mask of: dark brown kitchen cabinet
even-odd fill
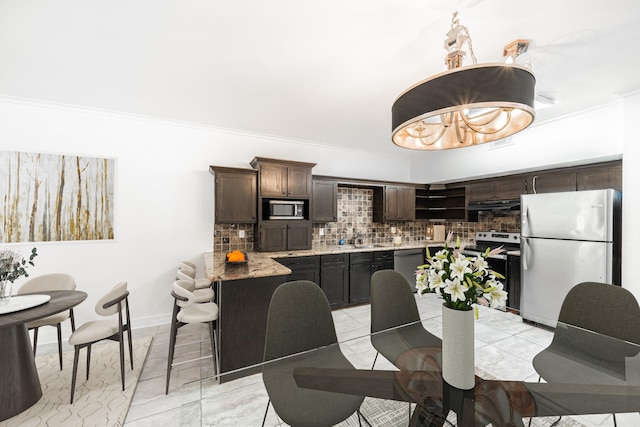
[[[311,197],[312,191],[312,167],[316,164],[289,161],[260,158],[256,157],[251,162],[251,166],[258,169],[259,183],[259,191],[260,197],[283,198],[298,198],[307,199]]]
[[[371,271],[373,262],[373,252],[359,252],[349,254],[349,304],[370,302]]]
[[[320,223],[333,222],[337,222],[337,201],[338,185],[336,181],[324,180],[318,180],[314,179],[312,182],[312,199],[311,218],[312,222]]]
[[[320,256],[320,286],[327,298],[331,307],[335,308],[347,305],[349,298],[349,254],[329,254]]]
[[[319,284],[320,282],[320,256],[303,256],[299,257],[292,257],[276,258],[274,259],[292,270],[291,274],[287,276],[287,281],[302,280],[307,280]]]
[[[598,165],[580,168],[577,171],[577,188],[579,191],[586,190],[594,190],[611,188],[622,192],[622,161],[617,161]]]
[[[255,223],[257,220],[257,175],[255,170],[210,166],[210,172],[214,175],[215,211],[215,223]]]
[[[373,195],[374,199],[373,208],[373,222],[402,221],[411,221],[415,220],[415,187],[392,185],[386,185],[383,187],[374,188]]]
[[[468,187],[468,201],[472,202],[498,200],[515,200],[520,198],[520,195],[527,193],[527,182],[525,176],[517,175],[479,181],[470,183]]]
[[[312,229],[310,221],[262,221],[259,227],[259,237],[258,246],[261,251],[268,251],[301,250],[310,249],[312,245]]]
[[[556,171],[541,171],[530,176],[527,180],[527,189],[529,194],[542,193],[562,192],[569,191],[576,191],[576,171],[571,171],[560,170]]]

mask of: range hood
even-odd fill
[[[501,200],[487,201],[469,202],[467,205],[467,211],[485,211],[508,210],[520,210],[520,200],[518,199],[516,200]]]

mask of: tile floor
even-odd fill
[[[186,362],[173,368],[169,394],[165,395],[165,388],[169,325],[134,331],[137,336],[154,335],[155,337],[148,355],[124,427],[195,426],[260,426],[268,398],[259,374],[220,384],[211,378],[214,373],[207,327],[203,325],[187,325],[179,330],[175,362]],[[522,322],[518,315],[480,307],[480,317],[475,324],[476,343],[475,358],[477,367],[497,378],[536,381],[538,377],[531,364],[531,359],[551,342],[552,332]],[[370,369],[376,352],[366,337],[370,329],[370,310],[368,304],[334,311],[333,314],[339,341],[348,341],[340,347],[356,368]],[[428,330],[437,335],[441,333],[441,301],[433,294],[416,298],[423,323]],[[585,426],[614,426],[611,415],[572,416],[572,418]],[[617,426],[640,426],[640,414],[617,414]],[[270,408],[267,418],[266,426],[285,426]],[[377,369],[394,369],[390,363],[380,356],[376,364]],[[358,425],[355,416],[343,425]],[[398,410],[407,413],[407,405],[400,405]],[[407,425],[407,417],[394,425]],[[558,425],[565,425],[563,419]]]

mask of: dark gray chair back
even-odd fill
[[[329,304],[326,297],[318,285],[310,281],[301,280],[284,283],[275,290],[270,303],[267,322],[264,357],[265,361],[337,343],[337,338]]]
[[[593,282],[583,282],[573,287],[564,299],[559,316],[559,322],[576,326],[608,336],[638,344],[640,344],[640,306],[632,293],[619,286]]]
[[[405,277],[400,273],[394,270],[379,270],[372,275],[371,282],[371,333],[377,332],[407,324],[419,321],[420,318],[414,295]]]

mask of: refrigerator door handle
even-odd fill
[[[528,224],[529,222],[529,207],[525,204],[523,212],[521,212],[521,235],[524,236],[529,236]]]
[[[522,268],[524,271],[528,270],[528,261],[527,263],[529,249],[528,240],[527,238],[521,237],[521,242],[522,252],[521,254]]]

